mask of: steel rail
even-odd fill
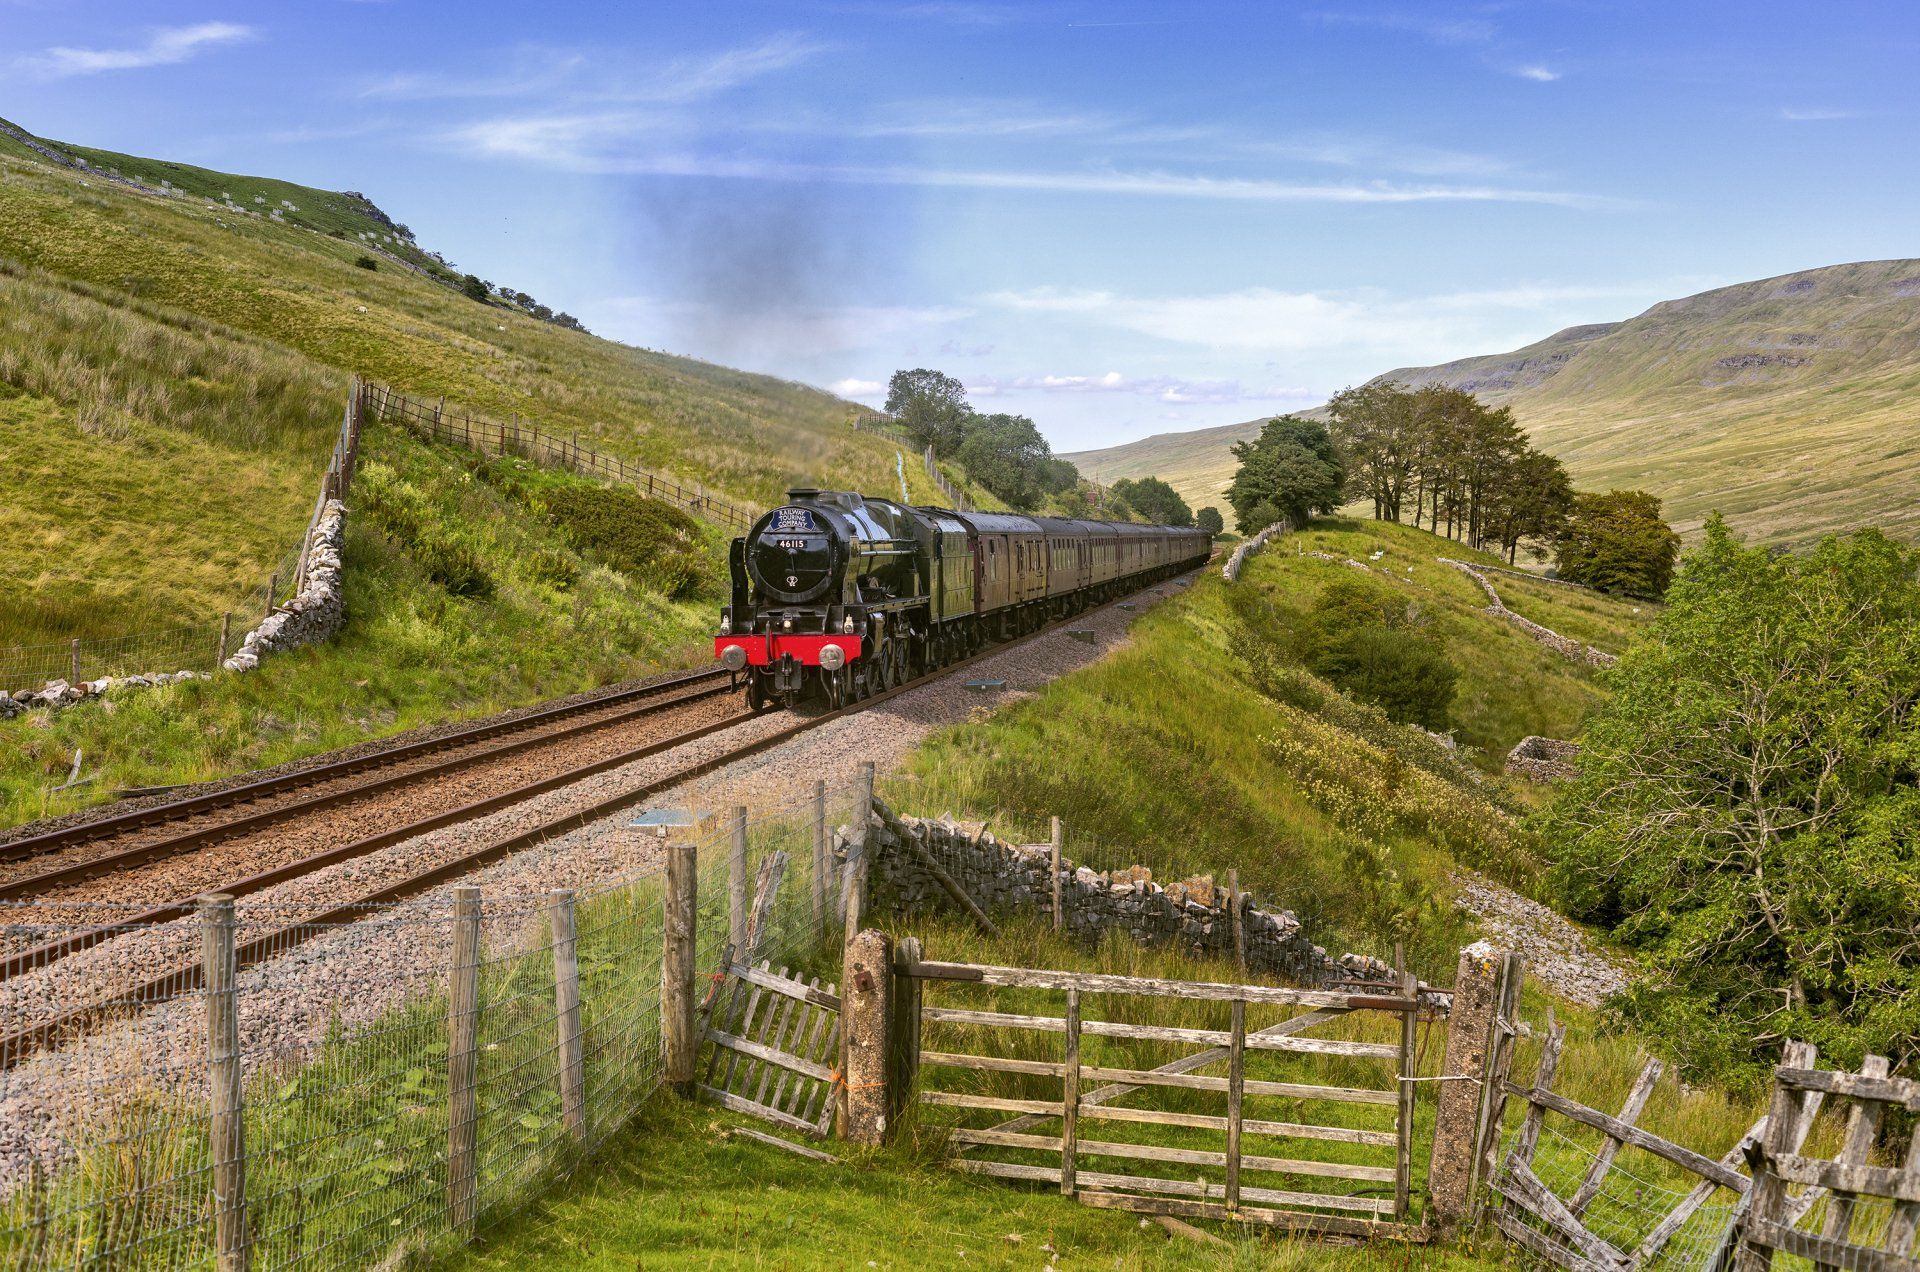
[[[733,692],[731,684],[702,689],[633,706],[611,716],[574,724],[560,731],[521,738],[437,764],[386,776],[345,790],[319,794],[158,841],[0,884],[0,901],[27,899],[50,888],[84,881],[190,851],[209,843],[241,835],[308,813],[354,802],[367,796],[416,783],[436,780],[461,770],[646,717],[676,707]],[[431,818],[414,824],[428,828]],[[8,977],[0,965],[0,982]]]
[[[437,737],[249,782],[245,784],[64,827],[0,844],[0,862],[25,860],[96,839],[264,798],[272,795],[500,735],[520,731],[681,686],[729,675],[724,669],[705,669],[563,706],[547,708],[515,719],[481,724]]]
[[[1174,574],[941,667],[885,692],[797,722],[659,779],[465,853],[387,886],[306,917],[237,948],[241,969],[278,955],[360,916],[366,908],[405,900],[516,851],[590,825],[642,799],[784,743],[800,735],[881,704],[981,660],[1023,646],[1089,613],[1181,575]],[[121,1015],[128,997],[150,1006],[201,987],[204,969],[197,961],[132,987],[113,1002],[92,1004],[72,1010],[43,1023],[0,1036],[0,1073],[79,1033],[99,1019]],[[194,910],[194,898],[151,909],[118,925],[88,931],[15,956],[0,965],[0,982],[22,975],[79,949],[105,941],[130,929],[184,918]],[[699,728],[628,755],[613,757],[427,820],[435,821],[485,806],[500,807],[559,786],[636,759],[678,747],[741,723],[739,716]],[[363,853],[423,832],[424,823],[364,840],[208,892],[242,895],[331,864],[351,848]],[[39,955],[49,962],[21,965]]]

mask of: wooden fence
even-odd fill
[[[715,495],[697,483],[691,484],[581,445],[577,434],[562,436],[549,433],[514,416],[504,422],[474,415],[470,409],[448,405],[444,398],[432,400],[411,397],[386,386],[371,385],[369,409],[374,419],[397,421],[436,442],[463,446],[491,455],[516,455],[536,463],[569,468],[582,474],[625,484],[651,498],[672,502],[687,512],[735,533],[745,534],[763,510]]]
[[[924,1004],[916,991],[905,1006],[914,1016],[898,1027],[914,1041],[912,1069],[961,1072],[965,1086],[923,1084],[918,1100],[926,1107],[956,1110],[963,1122],[984,1113],[1018,1115],[990,1126],[956,1124],[947,1131],[961,1169],[986,1176],[1052,1184],[1087,1205],[1154,1215],[1227,1219],[1320,1234],[1425,1240],[1426,1228],[1409,1223],[1417,995],[1413,978],[1403,973],[1396,993],[1352,993],[922,961],[915,959],[897,969],[918,987],[936,985],[1047,991],[1064,995],[1058,1014]],[[1282,1054],[1293,1059],[1330,1058],[1350,1074],[1359,1060],[1384,1070],[1379,1087],[1310,1081],[1292,1070],[1261,1076]],[[1140,1003],[1212,1004],[1226,1028],[1198,1028],[1095,1016],[1087,1008],[1096,996],[1113,1018],[1141,1014]],[[1384,1013],[1396,1021],[1397,1042],[1367,1042],[1304,1036],[1308,1030],[1355,1013]],[[931,1026],[942,1040],[978,1028],[993,1030],[993,1052],[927,1048],[920,1036]],[[1012,1055],[1008,1034],[1059,1037],[1057,1059]],[[1157,1067],[1128,1061],[1141,1043],[1204,1048]],[[1181,1173],[1122,1173],[1089,1169],[1087,1159],[1109,1159],[1175,1168]],[[1317,1146],[1331,1153],[1282,1156],[1247,1150],[1248,1139]],[[1122,1106],[1119,1099],[1137,1092],[1156,1093],[1178,1108]],[[1307,1010],[1261,1027],[1250,1027],[1249,1013],[1272,1008]],[[1084,1123],[1117,1124],[1105,1134],[1140,1138],[1089,1138]],[[1191,1105],[1217,1102],[1219,1111],[1195,1112]],[[1194,1167],[1218,1172],[1216,1178],[1196,1178]],[[1285,1120],[1306,1110],[1319,1121]],[[1281,1109],[1262,1110],[1262,1101],[1285,1101]],[[1195,1072],[1224,1063],[1224,1075]]]

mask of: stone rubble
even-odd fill
[[[1542,783],[1564,780],[1577,776],[1580,745],[1575,742],[1533,735],[1522,739],[1508,754],[1503,768],[1506,773]]]

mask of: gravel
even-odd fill
[[[1455,906],[1475,916],[1491,941],[1522,954],[1527,973],[1566,999],[1591,1007],[1626,988],[1632,978],[1631,970],[1592,946],[1578,927],[1548,907],[1481,876],[1457,871],[1452,878],[1456,891]]]

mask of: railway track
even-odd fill
[[[796,715],[792,723],[674,770],[666,776],[481,845],[374,890],[328,905],[316,903],[315,912],[241,945],[236,952],[241,969],[279,954],[364,915],[367,908],[411,898],[517,851],[591,825],[650,796],[782,744],[809,731],[872,708],[976,662],[1035,640],[1084,617],[1082,612],[953,663],[886,692],[813,716]],[[487,814],[637,760],[668,753],[742,723],[736,715],[404,825],[130,915],[117,916],[114,922],[13,953],[0,962],[0,983],[22,977],[129,931],[184,918],[192,913],[196,897],[214,891],[242,897],[413,837]],[[115,991],[109,1000],[73,1008],[41,1022],[0,1036],[0,1072],[122,1013],[127,1002],[155,1004],[201,986],[202,968],[196,960]]]

